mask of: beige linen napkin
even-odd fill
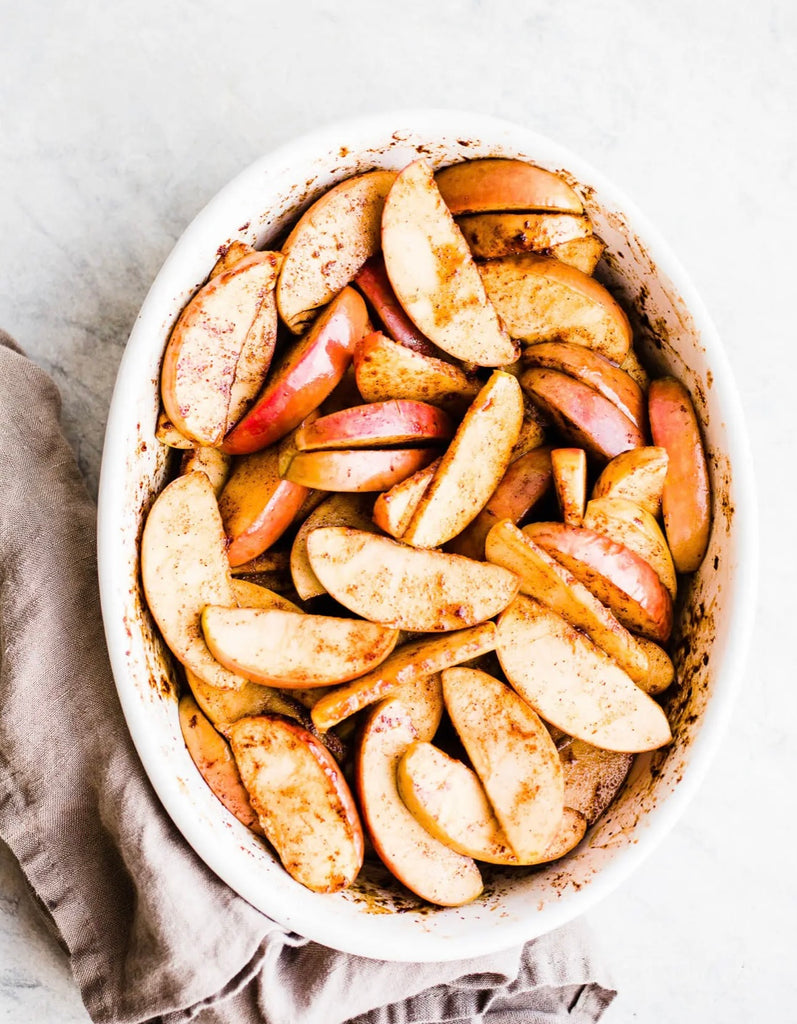
[[[238,897],[199,860],[166,816],[140,765],[125,726],[108,663],[98,601],[95,561],[95,513],[59,424],[60,397],[51,381],[0,332],[0,835],[11,848],[69,954],[74,975],[90,1015],[97,1022],[183,1024],[335,1024],[355,1017],[359,1024],[430,1022],[597,1021],[614,996],[595,962],[582,926],[572,926],[515,949],[478,960],[418,965],[383,963],[337,953],[289,933]]]

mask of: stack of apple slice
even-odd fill
[[[527,867],[561,857],[577,845],[620,788],[635,754],[667,744],[671,727],[656,697],[675,681],[668,650],[679,573],[693,572],[703,560],[710,532],[710,488],[697,417],[684,386],[671,378],[649,381],[636,356],[626,313],[592,274],[603,250],[576,190],[561,177],[520,160],[490,159],[460,163],[437,173],[421,159],[398,171],[375,170],[339,183],[301,215],[279,253],[232,242],[173,327],[164,357],[157,437],[183,453],[179,475],[157,496],[140,543],[142,578],[149,609],[186,678],[179,719],[190,755],[213,792],[239,820],[269,842],[291,876],[316,892],[332,893],[352,883],[364,862],[364,834],[398,880],[428,902],[451,907],[475,899],[483,889],[479,863]]]

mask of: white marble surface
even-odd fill
[[[288,5],[176,0],[109,4],[94,0],[0,1],[0,321],[55,377],[63,392],[65,423],[91,486],[96,485],[106,409],[125,338],[149,283],[183,227],[222,183],[259,154],[306,129],[346,114],[420,105],[471,108],[521,121],[585,154],[633,198],[662,229],[695,280],[720,329],[737,375],[755,451],[762,518],[762,575],[758,619],[744,693],[706,784],[670,837],[623,888],[588,916],[621,992],[605,1019],[611,1023],[788,1020],[797,996],[792,960],[797,934],[797,874],[793,871],[796,675],[785,637],[792,631],[790,594],[797,561],[790,522],[795,498],[792,431],[787,429],[797,362],[792,305],[797,208],[797,8],[792,1],[595,0],[590,3],[384,0],[294,0]],[[64,959],[29,904],[19,872],[5,848],[0,851],[0,1024],[67,1024],[88,1020]]]

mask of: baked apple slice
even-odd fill
[[[323,416],[297,429],[295,442],[298,451],[311,451],[321,449],[384,448],[393,446],[426,445],[447,442],[454,432],[452,421],[443,410],[425,402],[396,399],[356,406]]]
[[[566,804],[582,814],[586,820],[587,825],[593,824],[606,810],[617,794],[629,772],[633,759],[631,754],[605,750],[572,737],[567,737],[557,745],[564,772]]]
[[[656,517],[661,510],[662,495],[668,468],[669,458],[665,448],[654,446],[646,446],[621,453],[608,463],[595,483],[592,494],[592,498],[617,498],[629,500]]]
[[[605,243],[595,234],[585,237],[563,242],[551,247],[549,254],[564,263],[587,275],[592,275],[601,259],[606,248]]]
[[[290,552],[290,570],[296,592],[302,600],[307,600],[325,593],[325,589],[313,571],[307,553],[307,537],[314,529],[327,526],[343,526],[365,531],[374,531],[374,524],[369,515],[371,500],[368,495],[353,493],[336,493],[329,496],[313,511],[306,518],[297,532]]]
[[[437,172],[436,182],[446,204],[454,216],[485,212],[516,211],[555,211],[577,214],[583,213],[583,205],[578,195],[562,177],[530,163],[515,159],[487,158],[457,163]]]
[[[571,214],[526,212],[522,213],[493,213],[473,214],[457,217],[456,222],[476,259],[493,259],[512,254],[528,252],[541,252],[561,243],[588,236],[593,232],[588,217]]]
[[[377,254],[366,262],[356,276],[353,282],[366,298],[378,317],[390,338],[405,347],[421,354],[435,357],[439,355],[439,350],[418,329],[403,310],[390,283],[381,254]]]
[[[216,496],[220,495],[229,475],[231,466],[231,457],[222,452],[218,449],[204,446],[194,446],[183,455],[180,465],[180,475],[186,475],[192,472],[199,471],[204,472],[210,481]]]
[[[395,448],[391,449],[366,449],[305,451],[297,453],[283,471],[285,479],[309,488],[325,491],[348,492],[368,492],[383,491],[404,480],[437,459],[439,455],[439,448]]]
[[[560,448],[552,450],[550,454],[554,487],[564,522],[567,526],[579,527],[583,521],[586,499],[586,484],[587,466],[585,451],[579,448]]]
[[[403,535],[422,497],[432,480],[439,464],[439,459],[379,495],[373,507],[373,521],[378,527],[391,536],[398,539]]]

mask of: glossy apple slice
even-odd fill
[[[437,172],[436,182],[446,204],[454,215],[502,211],[556,211],[582,214],[583,206],[576,192],[558,175],[526,162],[514,159],[487,158],[458,163]]]
[[[591,235],[592,229],[588,217],[570,214],[525,212],[521,213],[491,213],[464,215],[457,218],[457,224],[476,259],[492,259],[518,253],[545,251],[560,243]]]
[[[610,461],[604,469],[595,484],[592,494],[593,498],[615,498],[626,499],[634,503],[654,516],[659,515],[669,459],[666,449],[654,446],[647,446],[622,453]]]
[[[298,452],[284,471],[285,478],[298,484],[324,491],[351,492],[366,492],[383,491],[393,486],[434,461],[439,455],[439,448],[407,448],[403,449],[364,449]]]
[[[587,466],[585,451],[579,448],[561,448],[552,450],[550,454],[554,487],[565,525],[576,527],[580,526],[583,520],[586,498],[586,482]]]
[[[252,407],[224,439],[223,449],[230,454],[244,454],[267,447],[290,432],[332,392],[350,364],[355,345],[363,335],[367,319],[367,312],[361,296],[351,288],[344,288],[317,318],[305,336],[292,347],[271,374],[265,386]]]
[[[373,521],[380,529],[399,540],[407,527],[423,495],[432,481],[440,460],[434,462],[383,493],[376,500],[373,511]]]
[[[404,310],[424,335],[445,352],[481,366],[498,366],[516,359],[516,349],[487,298],[480,276],[466,243],[439,193],[430,167],[425,160],[417,160],[407,166],[398,176],[385,201],[382,225],[382,244],[386,269],[392,286]]]
[[[389,280],[381,254],[377,254],[366,262],[358,273],[353,282],[369,302],[391,339],[405,347],[424,355],[435,357],[439,355],[439,349],[426,338],[405,313],[394,292]]]
[[[356,406],[323,416],[297,430],[295,443],[298,450],[373,448],[441,443],[447,441],[453,434],[453,423],[444,411],[428,403],[404,400],[390,400]]]
[[[290,570],[296,592],[303,601],[326,593],[325,589],[313,571],[307,553],[307,536],[315,529],[326,526],[343,526],[365,531],[374,530],[374,524],[370,518],[371,500],[369,496],[356,493],[336,493],[329,496],[312,512],[307,516],[297,533],[291,549],[290,560]]]

